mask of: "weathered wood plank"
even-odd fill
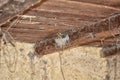
[[[118,33],[120,26],[119,28],[120,23],[119,25],[120,21],[120,15],[116,15],[118,16],[113,16],[102,21],[98,22],[97,23],[90,26],[86,26],[82,29],[71,30],[72,31],[61,33],[64,35],[66,35],[66,33],[69,35],[70,43],[66,44],[68,43],[64,44],[67,46],[62,46],[66,48],[65,49],[67,48],[81,46],[85,45],[89,45],[89,43],[93,43],[97,41],[101,42],[102,39],[106,39],[105,40],[109,38],[115,37],[115,36],[120,34],[119,31]],[[36,46],[36,52],[38,53],[42,53],[44,54],[56,51],[58,50],[58,51],[62,49],[60,48],[56,48],[57,43],[55,43],[55,39],[58,37],[56,36],[57,37],[53,37],[48,40],[42,42],[41,40],[37,45],[36,43],[37,48]],[[48,49],[46,50],[44,49],[48,48],[49,46],[49,51]],[[110,26],[109,23],[112,23]],[[91,33],[92,35],[89,34]],[[44,48],[43,46],[44,44]]]
[[[101,5],[106,6],[110,7],[108,6],[113,7],[120,8],[120,0],[70,0],[73,1],[84,2],[94,4],[92,5],[97,4],[103,6]]]
[[[19,14],[28,9],[31,7],[32,7],[41,2],[41,0],[5,0],[2,4],[1,2],[0,9],[0,26],[14,17],[18,14]]]

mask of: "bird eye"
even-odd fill
[[[67,36],[63,35],[62,34],[62,38],[65,38]]]

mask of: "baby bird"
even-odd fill
[[[68,35],[65,35],[61,33],[58,33],[57,36],[56,40],[55,38],[55,43],[56,43],[58,47],[62,48],[64,46],[69,43],[70,40]]]

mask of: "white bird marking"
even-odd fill
[[[58,44],[56,45],[62,48],[62,46],[65,46],[69,41],[70,40],[68,35],[67,34],[64,38],[60,37],[60,38],[55,39],[55,43]]]

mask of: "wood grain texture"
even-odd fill
[[[0,2],[0,27],[3,23],[4,24],[13,18],[17,15],[20,14],[26,10],[33,7],[37,4],[41,2],[41,0],[6,0],[2,1],[2,0]]]

